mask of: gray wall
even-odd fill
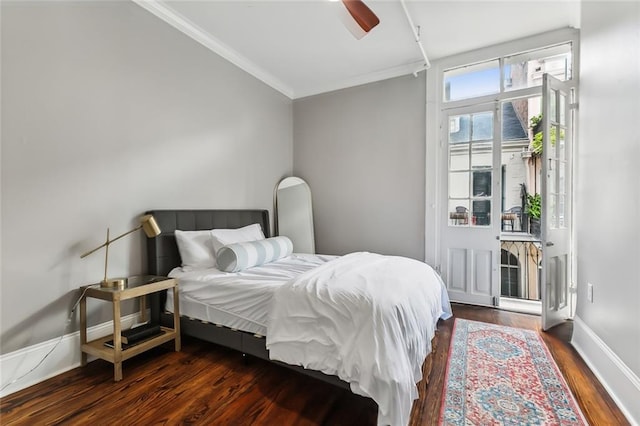
[[[343,254],[355,251],[367,251],[404,256],[424,260],[425,183],[425,79],[422,72],[418,77],[406,76],[302,99],[294,101],[294,172],[309,183],[313,197],[316,247],[318,253]]]
[[[578,285],[577,314],[636,375],[640,376],[640,223],[640,140],[638,128],[638,116],[640,109],[640,2],[582,2],[579,128],[577,151],[577,207]],[[587,282],[594,284],[593,304],[587,300]]]
[[[140,214],[148,209],[175,208],[271,208],[274,185],[292,170],[292,102],[131,2],[37,2],[3,3],[1,12],[2,50],[2,199],[1,352],[5,353],[61,335],[79,286],[102,279],[104,250],[81,261],[78,255],[102,243],[108,226],[114,236],[134,227]],[[110,277],[144,272],[143,235],[141,231],[110,246]],[[110,306],[93,300],[89,307],[89,325],[111,319]],[[77,329],[75,319],[66,332]]]
[[[108,225],[115,234],[131,229],[141,211],[162,208],[271,207],[273,187],[280,177],[293,171],[309,182],[313,195],[318,252],[340,254],[362,249],[423,259],[425,202],[425,75],[403,77],[299,100],[292,102],[133,4],[121,2],[95,3],[9,3],[1,2],[2,59],[1,258],[0,310],[2,354],[60,335],[79,285],[100,280],[102,273],[102,252],[80,261],[79,254],[101,243]],[[640,245],[639,135],[635,124],[640,106],[639,3],[582,3],[580,121],[577,157],[578,314],[636,375],[640,375],[640,309]],[[110,256],[110,276],[127,275],[144,272],[141,232],[113,245]],[[91,304],[90,325],[110,319],[108,306]],[[594,283],[594,304],[586,301],[586,282]]]

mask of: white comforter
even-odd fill
[[[430,349],[438,319],[451,317],[451,310],[446,290],[440,278],[428,265],[412,259],[361,252],[346,255],[307,272],[279,287],[274,293],[266,342],[272,359],[338,376],[349,383],[353,392],[370,397],[378,403],[378,425],[404,425],[408,423],[413,402],[418,396],[416,384],[422,379],[422,365]]]

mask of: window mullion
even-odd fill
[[[500,90],[499,92],[501,96],[505,92],[504,83],[504,57],[500,57],[499,60],[499,66],[500,86],[499,84]]]

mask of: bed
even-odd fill
[[[355,253],[344,256],[289,255],[264,264],[227,274],[214,268],[180,268],[182,262],[176,236],[191,231],[238,229],[258,223],[265,238],[269,237],[269,219],[267,210],[157,210],[147,212],[155,217],[162,231],[156,238],[147,240],[147,259],[149,274],[177,277],[180,284],[181,330],[184,334],[235,349],[242,353],[269,360],[375,400],[379,406],[378,424],[408,424],[412,401],[418,396],[415,383],[422,378],[422,363],[428,354],[438,318],[447,318],[451,313],[445,288],[435,273],[424,264],[410,259],[365,253]],[[406,297],[411,305],[401,312],[402,307],[385,299],[398,299],[404,293],[415,291],[400,279],[387,276],[383,273],[392,263],[418,270],[403,281],[411,281],[425,270],[440,281],[432,286],[420,286],[417,297]],[[151,302],[151,320],[171,325],[172,315],[164,308],[173,306],[166,293],[153,295]],[[373,287],[385,292],[379,296],[384,302],[365,306],[354,305],[354,300],[370,290],[365,283],[377,279],[380,283],[393,282],[393,289],[380,285]],[[355,282],[357,297],[344,291],[343,283]],[[424,307],[411,300],[433,299]],[[415,325],[415,317],[425,317],[424,324]]]

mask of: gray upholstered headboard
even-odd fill
[[[147,239],[147,255],[148,273],[152,275],[166,276],[173,268],[182,265],[174,234],[174,230],[204,230],[222,228],[234,229],[255,223],[260,223],[266,237],[270,237],[270,228],[268,210],[153,210],[145,213],[153,215],[161,230],[161,234],[154,238]]]

